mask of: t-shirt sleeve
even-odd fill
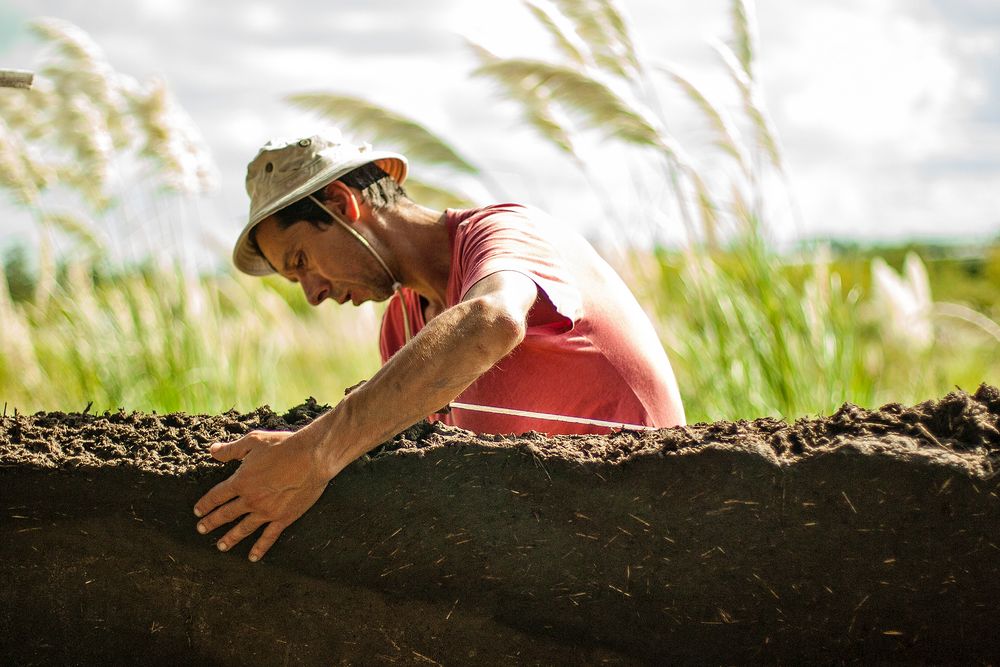
[[[565,259],[557,246],[558,234],[541,226],[546,222],[537,220],[516,211],[506,210],[477,219],[470,219],[461,224],[456,240],[459,245],[457,255],[457,266],[458,301],[462,300],[468,291],[480,280],[500,271],[515,271],[532,279],[539,289],[539,297],[528,316],[528,333],[561,333],[572,329],[582,317],[582,302],[579,290],[565,264]]]

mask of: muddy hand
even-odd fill
[[[265,555],[285,528],[296,520],[319,499],[329,480],[320,474],[315,455],[316,448],[306,433],[254,431],[236,441],[211,445],[210,452],[219,461],[243,460],[242,464],[232,476],[215,486],[195,504],[194,514],[202,518],[197,525],[198,532],[206,534],[225,524],[241,519],[216,543],[220,551],[227,551],[263,526],[264,530],[251,550],[249,558],[255,562]]]

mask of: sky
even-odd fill
[[[58,17],[80,26],[103,48],[114,68],[138,78],[162,76],[203,134],[220,168],[220,189],[199,206],[199,218],[219,244],[234,240],[242,226],[249,203],[242,187],[246,164],[270,136],[305,137],[325,123],[285,102],[290,93],[331,91],[361,96],[419,120],[482,166],[501,192],[471,186],[467,193],[482,204],[500,198],[534,203],[586,230],[607,228],[609,206],[632,212],[645,204],[615,181],[597,192],[552,149],[519,123],[516,109],[484,81],[469,76],[476,63],[464,42],[469,38],[503,55],[547,56],[553,51],[520,2],[463,0],[291,0],[281,3],[223,0],[90,0],[0,0],[0,67],[30,69],[41,51],[25,30],[25,22],[40,16]],[[777,239],[829,238],[866,241],[982,239],[1000,236],[1000,5],[994,0],[761,0],[756,6],[761,43],[757,70],[766,104],[780,138],[797,215],[777,215],[772,223]],[[620,0],[647,58],[681,68],[724,104],[737,105],[710,41],[727,39],[729,28],[727,1]],[[661,91],[674,133],[694,158],[710,153],[711,137],[692,108],[665,79]],[[0,238],[19,233],[13,222],[0,223]]]

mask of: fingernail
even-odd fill
[[[201,518],[203,514],[198,508],[194,508],[194,515],[199,518]]]
[[[229,548],[227,544],[221,541],[217,543],[217,546],[220,551],[225,551]]]
[[[207,527],[203,524],[199,523],[197,526],[197,529],[199,533],[204,534],[207,532]]]
[[[260,558],[260,556],[254,553],[250,553],[249,558],[250,562],[257,562]]]

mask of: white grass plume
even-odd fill
[[[568,113],[579,117],[592,129],[634,145],[664,149],[669,146],[655,127],[655,121],[648,118],[642,110],[634,108],[607,85],[583,73],[569,67],[538,60],[512,58],[481,64],[474,73],[500,82],[509,89],[521,87],[539,87],[545,89],[552,100],[560,104]]]
[[[888,339],[915,351],[924,351],[932,345],[934,340],[933,324],[931,319],[932,305],[929,280],[926,268],[918,256],[912,252],[906,255],[902,274],[897,273],[880,257],[876,257],[871,264],[873,299],[882,312],[881,325]]]
[[[444,140],[416,121],[360,98],[328,92],[293,94],[286,99],[301,109],[317,112],[321,116],[371,137],[375,140],[399,148],[408,158],[430,165],[440,166],[459,172],[473,175],[479,173],[478,168],[464,158]]]

